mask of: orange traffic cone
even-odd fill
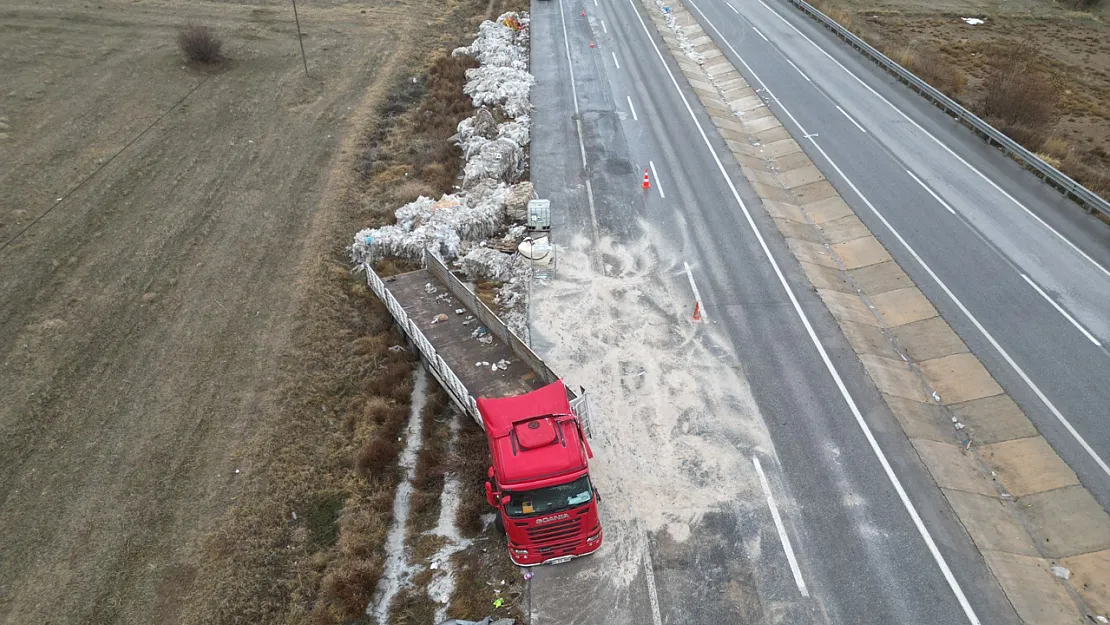
[[[644,174],[642,186],[643,189],[650,189],[650,185],[649,174],[648,169],[645,169]]]
[[[700,311],[700,302],[696,301],[695,305],[695,309],[692,317],[692,321],[697,322],[702,321],[702,317]]]

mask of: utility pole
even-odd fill
[[[292,0],[293,7],[299,43],[306,77],[309,75],[304,47],[303,44],[303,36],[300,29],[298,12],[297,11],[296,0]]]

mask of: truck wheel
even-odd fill
[[[495,517],[494,524],[497,531],[501,534],[505,534],[506,532],[503,520],[499,512]]]

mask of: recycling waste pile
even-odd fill
[[[534,195],[532,183],[522,180],[527,169],[527,147],[530,141],[530,93],[535,81],[528,71],[529,15],[507,12],[494,21],[484,21],[473,44],[453,50],[453,56],[467,55],[476,59],[481,66],[467,70],[464,91],[478,108],[475,114],[459,123],[456,134],[450,140],[460,146],[464,160],[462,180],[456,191],[438,199],[422,197],[395,210],[396,224],[357,232],[350,247],[351,261],[358,265],[371,264],[386,258],[420,261],[425,248],[463,271],[469,279],[503,282],[496,295],[496,303],[506,311],[505,321],[518,336],[524,337],[527,331],[523,309],[531,266],[516,253],[502,253],[499,249],[514,249],[524,240],[524,228],[519,225],[526,219],[527,205]]]

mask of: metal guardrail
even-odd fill
[[[368,286],[383,303],[418,351],[426,367],[448,392],[457,406],[469,415],[482,427],[481,417],[474,397],[435,349],[369,264],[360,265],[367,277]],[[547,384],[560,379],[550,367],[510,330],[504,322],[494,313],[433,254],[425,252],[424,265],[448,291],[473,313],[495,337],[501,340]],[[567,393],[572,409],[582,422],[587,435],[592,438],[590,404],[585,391],[580,394],[567,387]]]
[[[786,0],[831,31],[844,41],[876,63],[952,117],[978,134],[992,145],[1001,149],[1046,182],[1092,212],[1099,211],[1110,218],[1110,202],[1083,186],[978,117],[959,104],[906,69],[817,9],[804,0]]]

